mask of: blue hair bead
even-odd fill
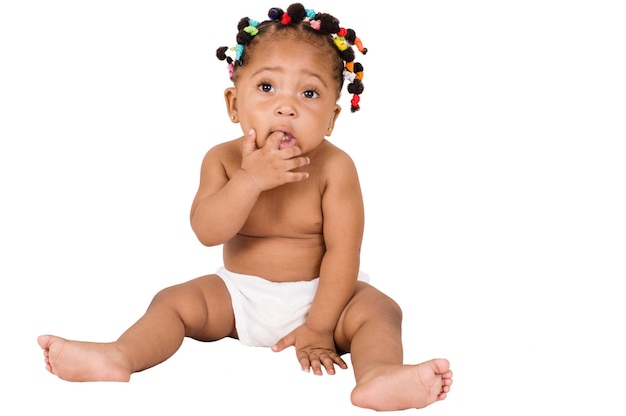
[[[244,50],[244,46],[240,44],[237,44],[235,47],[236,56],[236,60],[240,60]]]
[[[271,8],[268,13],[268,15],[269,19],[274,20],[278,20],[282,17],[283,13],[284,13],[282,9],[278,8]]]

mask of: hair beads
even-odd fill
[[[232,78],[236,66],[244,65],[243,58],[244,48],[250,44],[255,36],[264,31],[268,24],[276,24],[295,27],[301,23],[308,23],[308,27],[322,36],[330,36],[341,58],[344,62],[343,79],[348,82],[347,91],[353,95],[351,102],[351,112],[359,111],[360,96],[364,89],[362,81],[363,75],[363,66],[355,60],[354,46],[363,54],[367,54],[367,49],[363,47],[361,40],[357,37],[355,31],[351,29],[342,28],[338,19],[328,13],[317,13],[311,9],[305,9],[303,5],[298,2],[289,6],[285,12],[279,8],[271,8],[268,13],[269,20],[260,23],[246,17],[242,18],[237,25],[238,33],[236,38],[237,44],[233,47],[219,47],[216,54],[218,59],[227,61],[230,79]]]

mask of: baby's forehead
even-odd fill
[[[310,36],[295,36],[292,34],[284,34],[277,32],[257,39],[249,46],[247,52],[248,58],[261,57],[271,54],[279,55],[284,52],[286,55],[295,49],[299,52],[299,59],[308,59],[321,60],[331,67],[334,60],[343,62],[332,45],[323,39],[316,39]]]
[[[333,43],[332,38],[328,35],[319,34],[303,28],[299,29],[287,26],[272,31],[262,32],[252,40],[249,46],[252,49],[265,46],[270,48],[277,47],[277,44],[288,45],[294,45],[309,49],[308,54],[313,50],[318,54],[327,55],[329,59],[333,58],[340,59],[337,49]]]

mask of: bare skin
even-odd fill
[[[331,133],[340,110],[336,103],[338,83],[326,64],[328,51],[306,42],[275,37],[256,46],[255,55],[240,69],[235,86],[225,91],[226,106],[232,120],[241,124],[245,136],[216,146],[208,152],[202,164],[199,188],[191,208],[191,224],[199,240],[206,245],[223,245],[225,267],[234,272],[254,275],[277,282],[321,279],[306,322],[271,346],[276,353],[294,345],[300,368],[318,375],[348,368],[341,355],[350,351],[356,383],[351,398],[354,405],[377,410],[396,410],[423,407],[446,398],[452,384],[452,373],[447,359],[436,359],[415,365],[404,364],[401,331],[402,314],[399,306],[390,298],[369,284],[356,281],[364,220],[361,191],[355,166],[349,156],[324,138]],[[207,275],[163,290],[156,295],[143,316],[113,343],[98,343],[74,341],[51,335],[41,335],[37,340],[43,350],[47,370],[66,381],[129,381],[132,374],[163,362],[177,351],[185,337],[208,341],[237,336],[230,296],[219,275]]]

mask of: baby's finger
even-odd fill
[[[302,155],[302,150],[299,146],[295,145],[293,146],[285,147],[280,150],[284,158],[287,159],[295,158],[301,155]]]
[[[302,181],[308,178],[309,174],[306,172],[288,172],[285,176],[285,183]]]
[[[333,360],[329,355],[324,354],[320,356],[320,357],[322,364],[323,365],[325,369],[327,374],[331,375],[335,375],[335,370],[334,365],[335,367],[335,363]]]
[[[310,164],[310,159],[307,157],[299,157],[295,158],[289,159],[285,161],[285,166],[288,171],[292,171],[295,169],[306,166]]]
[[[278,149],[281,141],[285,135],[283,132],[277,131],[272,133],[268,136],[268,137],[264,146],[263,145],[264,149],[265,147],[276,150]]]
[[[343,360],[339,354],[335,353],[331,353],[331,355],[330,355],[334,363],[343,369],[347,369],[348,368],[347,363]]]
[[[301,365],[302,370],[306,372],[309,372],[311,367],[311,363],[307,354],[301,354],[299,357],[299,361]]]
[[[289,160],[294,168],[305,166],[310,164],[310,160],[309,157],[305,156],[299,156],[295,157],[287,157],[286,160]]]
[[[279,340],[273,347],[272,345],[272,350],[275,352],[279,352],[295,344],[295,339],[292,334],[292,332]]]
[[[250,154],[256,150],[257,150],[256,141],[256,133],[254,129],[250,129],[248,133],[244,138],[243,145],[243,149],[242,154],[244,157]]]
[[[319,358],[315,357],[312,357],[310,361],[310,366],[312,369],[314,374],[317,375],[323,375],[322,368],[322,364]]]

